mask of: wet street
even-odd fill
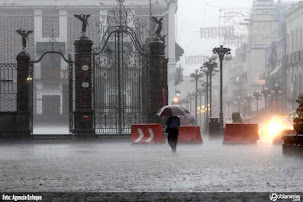
[[[303,160],[299,158],[287,157],[282,155],[282,146],[265,143],[259,143],[255,145],[241,146],[237,145],[231,146],[224,146],[219,142],[206,142],[202,145],[178,145],[177,154],[172,154],[168,145],[133,145],[127,142],[99,142],[38,143],[0,144],[0,183],[1,191],[24,191],[34,191],[38,192],[49,191],[87,191],[92,192],[123,191],[153,192],[158,191],[195,192],[230,191],[259,192],[291,192],[302,191],[303,183]]]

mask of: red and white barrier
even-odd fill
[[[226,124],[224,140],[223,143],[226,144],[239,144],[256,143],[259,139],[258,128],[258,124]]]
[[[143,143],[148,144],[161,143],[165,143],[165,139],[163,135],[162,129],[160,124],[137,124],[131,126],[131,141],[134,143],[142,144]]]
[[[202,135],[201,137],[200,127],[198,126],[180,126],[179,129],[178,143],[197,143],[202,144],[203,142]]]

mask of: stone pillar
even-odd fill
[[[169,96],[168,94],[169,99],[169,103],[172,103],[173,99],[175,95],[175,85],[174,87],[175,82],[176,64],[176,35],[175,37],[176,29],[176,14],[178,6],[177,5],[177,0],[170,0],[170,5],[168,11],[168,27],[167,46],[168,70],[168,86]]]
[[[153,84],[151,89],[150,90],[151,97],[152,101],[150,113],[152,114],[156,114],[159,109],[164,106],[168,104],[168,95],[167,74],[168,74],[167,69],[167,65],[168,61],[165,57],[165,43],[161,40],[157,38],[153,38],[150,44],[151,60],[151,68],[150,77],[153,78]]]
[[[15,121],[16,135],[24,136],[29,135],[31,134],[30,129],[30,113],[31,115],[29,104],[30,106],[30,95],[29,95],[31,92],[30,88],[30,84],[28,80],[27,79],[29,75],[30,65],[30,56],[25,52],[20,52],[16,58],[17,62],[17,110],[15,116]]]
[[[85,37],[81,37],[81,39],[75,41],[75,100],[74,123],[74,134],[81,136],[91,136],[95,134],[94,127],[94,115],[92,103],[92,70],[92,45],[93,45],[92,41]]]

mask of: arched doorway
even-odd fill
[[[73,109],[73,62],[69,54],[68,60],[64,55],[64,54],[58,51],[47,51],[41,55],[41,57],[37,60],[31,61],[32,81],[31,95],[32,107],[32,133],[37,135],[48,134],[71,134],[73,127],[72,113]],[[40,64],[36,66],[35,64]]]

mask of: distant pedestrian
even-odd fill
[[[172,152],[176,152],[177,143],[178,139],[179,128],[180,124],[180,118],[176,116],[170,116],[167,121],[166,125],[167,125],[166,131],[168,134],[168,142],[171,148],[172,148]]]

